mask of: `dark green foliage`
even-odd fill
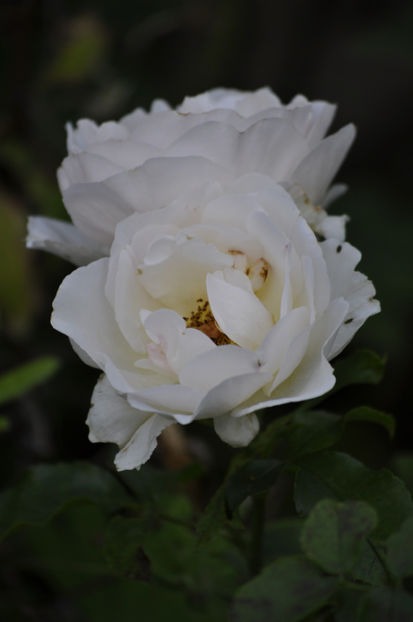
[[[413,517],[409,517],[402,525],[399,531],[391,535],[387,542],[387,561],[390,571],[398,577],[406,577],[413,576]]]
[[[361,550],[366,538],[376,526],[377,520],[376,512],[366,503],[358,501],[349,501],[341,503],[327,499],[319,502],[313,509],[305,523],[302,533],[301,541],[303,549],[308,557],[318,564],[325,572],[333,574],[344,575],[350,572],[354,567],[360,556]]]
[[[402,481],[387,469],[370,469],[348,454],[332,450],[340,442],[345,428],[355,422],[381,426],[391,435],[395,426],[391,416],[363,406],[340,416],[327,412],[300,409],[273,421],[249,448],[235,454],[223,482],[201,513],[188,492],[200,483],[205,471],[194,466],[175,473],[145,465],[139,472],[123,473],[116,477],[102,468],[83,462],[33,466],[19,483],[0,496],[0,522],[3,536],[26,524],[19,538],[37,555],[44,581],[67,594],[74,606],[72,621],[108,621],[121,612],[123,620],[133,620],[133,610],[160,622],[170,617],[188,622],[224,622],[230,619],[236,622],[287,622],[356,621],[408,622],[412,609],[412,598],[400,582],[413,574],[412,498]],[[286,514],[267,521],[265,514],[281,493]],[[295,480],[294,495],[297,512],[307,518],[295,517],[290,507],[292,476]],[[410,474],[410,462],[407,456],[397,462],[399,472]],[[110,599],[122,597],[123,606],[112,607]]]
[[[300,459],[297,463],[298,468],[295,493],[296,506],[299,513],[308,513],[317,502],[326,496],[338,500],[361,500],[367,502],[377,511],[378,523],[373,535],[379,539],[383,539],[399,528],[403,521],[413,513],[413,503],[410,495],[403,482],[386,469],[375,470],[369,469],[349,455],[337,452],[323,452]]]
[[[312,564],[303,558],[281,558],[265,568],[263,572],[246,584],[236,592],[233,614],[233,620],[237,622],[264,622],[270,620],[274,622],[298,622],[305,619],[312,613],[327,605],[337,586],[337,580],[332,577],[326,577]]]
[[[132,503],[132,499],[125,491],[112,474],[97,467],[92,464],[78,462],[70,464],[39,465],[31,468],[18,485],[2,493],[0,497],[0,537],[4,537],[11,531],[25,524],[38,524],[49,520],[67,505],[76,501],[84,501],[96,503],[106,511],[110,512]]]

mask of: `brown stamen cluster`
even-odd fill
[[[191,312],[190,317],[183,317],[188,328],[194,328],[199,330],[209,337],[213,341],[218,345],[225,345],[233,343],[219,328],[217,324],[210,308],[209,301],[201,298],[196,300],[197,306],[196,310]]]

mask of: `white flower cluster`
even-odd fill
[[[161,431],[175,422],[185,425],[196,419],[212,418],[218,436],[233,446],[247,445],[260,429],[255,410],[316,397],[328,391],[336,381],[329,361],[345,347],[366,318],[380,310],[372,283],[355,269],[361,253],[345,241],[345,216],[328,216],[324,207],[343,190],[342,186],[329,187],[354,137],[354,126],[348,125],[335,134],[324,138],[334,113],[334,105],[297,96],[286,106],[267,88],[249,93],[219,89],[186,99],[175,110],[163,101],[155,101],[149,114],[140,108],[119,121],[98,125],[86,119],[68,127],[68,156],[57,173],[63,199],[74,224],[38,217],[29,220],[28,246],[49,250],[82,266],[65,278],[54,301],[53,326],[68,336],[82,360],[104,371],[94,391],[88,419],[91,441],[118,443],[117,469],[137,468],[149,458]]]

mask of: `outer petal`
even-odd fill
[[[336,133],[323,140],[300,164],[294,173],[293,178],[303,189],[308,195],[314,205],[318,205],[322,203],[324,197],[328,187],[345,157],[355,137],[355,129],[353,125],[347,125]]]
[[[93,442],[112,442],[118,444],[120,450],[114,459],[118,470],[138,468],[148,460],[156,446],[156,438],[164,429],[173,423],[173,419],[154,414],[149,414],[131,407],[123,396],[116,392],[112,387],[104,375],[97,383],[92,396],[92,405],[86,422],[90,427],[89,439]]]
[[[28,234],[26,240],[26,244],[28,248],[45,250],[61,257],[77,265],[84,265],[96,260],[104,255],[106,249],[94,241],[84,235],[71,224],[50,218],[30,216],[28,222]]]
[[[51,322],[54,328],[67,335],[89,356],[98,367],[106,371],[111,382],[118,390],[123,391],[128,384],[124,372],[129,372],[129,381],[133,380],[130,373],[134,368],[136,354],[125,340],[115,320],[113,311],[104,294],[104,289],[108,260],[101,259],[91,264],[78,269],[65,278],[56,295]],[[134,376],[138,380],[136,372]]]
[[[210,122],[194,127],[180,138],[168,150],[166,154],[176,156],[184,156],[190,154],[201,156],[219,164],[230,170],[234,171],[237,176],[250,172],[260,172],[280,181],[288,178],[308,152],[307,143],[293,125],[278,118],[261,119],[241,133],[231,126],[224,123]]]
[[[368,317],[380,312],[380,303],[374,299],[375,289],[373,285],[366,276],[354,269],[361,259],[361,253],[348,243],[330,239],[321,244],[332,286],[332,297],[344,297],[349,306],[344,322],[333,339],[328,345],[327,355],[330,360],[344,348]]]
[[[326,345],[341,325],[348,310],[348,303],[342,299],[334,300],[321,317],[313,324],[307,351],[301,362],[289,378],[276,388],[271,398],[265,398],[265,394],[257,395],[253,401],[236,409],[233,414],[237,416],[242,416],[260,409],[292,402],[302,401],[316,397],[325,393],[334,386],[335,380],[332,368],[328,362],[324,352]]]
[[[115,193],[102,183],[90,183],[73,185],[63,192],[63,199],[67,210],[77,228],[85,235],[95,240],[101,245],[109,249],[112,242],[117,223],[133,213],[133,209]]]
[[[99,182],[121,171],[123,169],[100,155],[85,152],[74,155],[70,155],[63,160],[62,164],[57,173],[58,182],[62,193],[72,185],[80,183]]]
[[[138,468],[148,460],[156,447],[157,443],[156,439],[165,428],[174,423],[173,419],[161,416],[157,414],[153,414],[148,417],[136,431],[130,440],[118,453],[115,457],[115,465],[119,471],[129,469]]]
[[[253,439],[259,431],[259,422],[257,417],[253,412],[251,414],[235,418],[229,414],[214,418],[214,428],[219,437],[225,442],[234,447],[243,447],[248,445]]]

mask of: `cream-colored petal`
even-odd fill
[[[83,152],[84,153],[71,154],[64,159],[61,166],[58,171],[57,175],[60,188],[63,192],[73,185],[78,184],[103,181],[105,179],[122,171],[122,168],[103,157],[99,155],[91,153]]]
[[[131,407],[124,396],[113,389],[106,376],[102,375],[98,381],[94,389],[91,400],[91,405],[86,422],[89,427],[89,440],[92,442],[109,442],[116,443],[120,448],[127,444],[137,430],[148,417],[148,413],[140,411]]]
[[[259,422],[257,416],[253,413],[242,417],[233,417],[229,414],[214,418],[214,427],[216,432],[221,439],[222,440],[233,447],[243,447],[248,445],[253,439],[259,431]]]
[[[287,354],[289,346],[292,342],[304,329],[308,325],[309,319],[309,313],[307,307],[300,307],[292,310],[288,313],[273,326],[264,339],[256,354],[261,363],[263,371],[269,372],[273,375],[281,366]]]
[[[336,133],[326,138],[313,149],[303,160],[297,168],[292,176],[293,180],[299,184],[307,194],[314,205],[319,205],[323,202],[327,189],[337,172],[349,149],[355,137],[355,129],[353,125],[347,125]]]
[[[138,469],[149,459],[157,445],[157,438],[163,430],[174,423],[173,419],[156,414],[151,414],[136,431],[129,441],[115,456],[115,465],[118,471],[133,469]]]
[[[112,309],[104,295],[104,289],[108,260],[101,259],[84,267],[77,269],[64,279],[56,295],[53,305],[53,313],[51,319],[52,326],[57,330],[67,335],[82,348],[101,369],[105,369],[105,364],[107,359],[111,360],[117,367],[124,369],[133,369],[133,365],[136,355],[124,338],[116,322]]]
[[[239,375],[257,372],[259,369],[259,364],[257,356],[255,353],[237,346],[231,345],[223,345],[204,353],[196,357],[183,367],[179,375],[180,383],[198,390],[204,392],[208,391],[225,380],[233,377]]]
[[[154,412],[172,417],[178,422],[185,425],[191,422],[195,417],[195,412],[204,394],[194,389],[177,384],[165,384],[154,387],[149,387],[138,392],[128,394],[128,401],[134,407],[149,412]]]
[[[75,225],[84,235],[108,247],[112,244],[114,234],[117,223],[133,213],[133,209],[103,183],[81,183],[71,186],[62,194],[65,206]]]
[[[292,402],[296,402],[314,398],[327,392],[334,386],[335,381],[333,369],[327,360],[325,355],[326,345],[341,325],[348,309],[348,303],[343,299],[335,299],[324,313],[315,323],[312,328],[306,352],[301,362],[290,376],[278,386],[270,397],[257,393],[256,400],[252,400],[247,404],[232,411],[234,416],[242,416],[260,409]]]
[[[31,216],[28,221],[28,234],[26,240],[26,244],[28,248],[50,252],[63,258],[79,266],[87,264],[107,254],[108,250],[106,246],[101,246],[97,243],[84,235],[72,224],[50,218]]]
[[[228,336],[235,343],[245,348],[256,349],[261,343],[264,337],[273,325],[272,315],[254,294],[246,291],[225,281],[223,273],[207,274],[207,286],[208,298],[213,315],[222,332]]]
[[[343,324],[338,331],[333,340],[329,343],[327,356],[330,359],[337,355],[347,344],[352,338],[356,332],[364,323],[366,319],[380,311],[380,304],[374,297],[376,292],[372,282],[364,275],[355,269],[361,258],[361,253],[348,243],[330,239],[321,244],[332,288],[332,298],[344,297],[349,305],[348,311]]]

